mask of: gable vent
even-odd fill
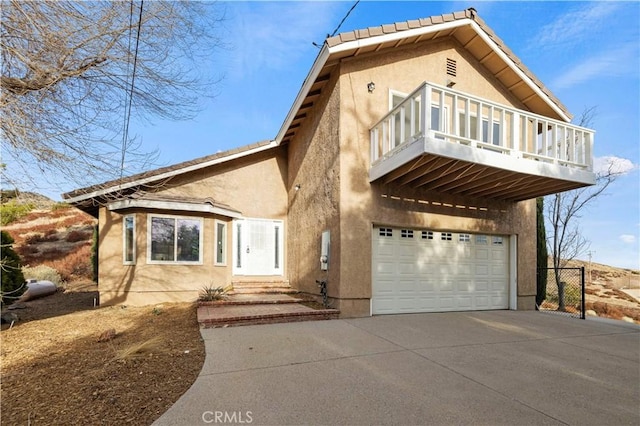
[[[453,59],[447,58],[446,63],[446,74],[453,77],[456,77],[456,61]]]

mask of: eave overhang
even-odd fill
[[[369,53],[444,37],[453,37],[474,56],[525,105],[533,112],[567,122],[571,122],[572,116],[564,106],[522,63],[475,13],[471,8],[465,11],[422,20],[410,21],[344,33],[326,40],[321,49],[275,139],[277,145],[289,142],[294,136],[305,120],[306,114],[313,106],[329,79],[331,73],[342,59]],[[488,61],[494,56],[500,60]]]

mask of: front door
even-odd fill
[[[242,219],[234,221],[233,235],[234,239],[234,275],[282,275],[283,265],[283,221],[260,219]]]

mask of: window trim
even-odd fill
[[[135,265],[137,256],[136,231],[136,214],[126,214],[128,215],[123,215],[122,219],[123,241],[123,255],[122,259],[123,261],[123,265]],[[130,217],[133,223],[132,236],[132,260],[127,260],[127,233],[126,222]]]
[[[203,251],[204,229],[204,220],[202,217],[160,214],[147,214],[147,264],[156,265],[203,265]],[[152,246],[152,218],[166,218],[173,219],[177,222],[173,232],[178,233],[177,221],[181,219],[186,220],[198,221],[200,223],[199,232],[199,257],[198,261],[181,261],[175,260],[171,261],[161,260],[152,260],[151,254]],[[176,233],[174,240],[174,256],[177,249],[178,240]]]
[[[228,250],[227,251],[228,235],[228,223],[217,219],[214,222],[214,266],[227,266]],[[219,235],[218,233],[219,229],[219,225],[223,226],[222,256],[222,260],[218,262],[218,253]]]

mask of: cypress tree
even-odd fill
[[[547,273],[548,261],[548,254],[546,242],[546,234],[544,218],[544,197],[539,197],[536,201],[537,247],[537,283],[536,302],[537,306],[540,306],[546,298]]]
[[[25,280],[21,268],[22,267],[19,255],[13,250],[12,245],[14,241],[12,237],[5,231],[0,231],[0,238],[1,278],[1,300],[3,305],[9,305],[19,298],[23,294],[26,289]]]

